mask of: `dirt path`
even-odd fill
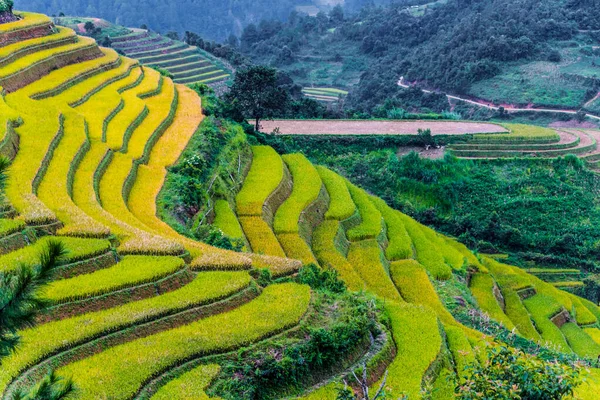
[[[530,108],[508,107],[505,106],[504,108],[507,112],[528,111],[544,113],[558,113],[574,115],[578,112],[575,110],[554,109],[540,108]],[[465,98],[458,96],[446,94],[447,98],[464,102],[489,109],[493,110],[497,110],[501,107],[495,105],[491,103],[480,101],[476,101]],[[398,82],[398,86],[405,88],[409,88],[411,86],[403,82],[405,77],[401,77]],[[600,121],[600,117],[589,113],[585,114],[590,118]],[[432,93],[432,90],[420,89],[425,93]]]
[[[496,124],[485,123],[425,120],[407,121],[349,120],[274,120],[261,122],[261,132],[270,133],[279,128],[279,135],[416,135],[419,129],[431,129],[433,135],[458,135],[482,133],[494,133],[507,132],[506,128]]]
[[[586,107],[595,101],[599,98],[600,98],[600,92],[598,92],[596,96],[584,104],[584,107]]]

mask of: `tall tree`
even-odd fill
[[[228,94],[228,100],[234,103],[246,118],[252,118],[255,122],[255,128],[258,132],[260,128],[260,120],[264,118],[270,118],[285,110],[289,99],[289,95],[285,89],[278,85],[278,75],[275,69],[263,66],[253,66],[237,72],[231,90]]]

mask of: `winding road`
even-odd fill
[[[538,108],[529,108],[507,107],[503,107],[507,112],[530,111],[535,112],[558,113],[574,115],[579,111],[573,110],[556,109]],[[482,101],[478,101],[472,100],[458,96],[446,94],[447,98],[449,99],[461,101],[481,107],[493,110],[498,110],[501,108],[491,103],[487,103]],[[398,86],[405,88],[412,87],[404,82],[404,77],[401,77],[398,82]],[[587,117],[600,121],[600,117],[589,113],[585,113]],[[421,89],[425,93],[434,93],[431,90]]]

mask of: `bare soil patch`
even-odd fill
[[[419,129],[430,129],[433,135],[458,135],[484,133],[493,133],[508,132],[505,128],[499,125],[490,123],[421,120],[409,121],[383,121],[361,120],[274,120],[261,122],[261,131],[265,133],[271,133],[278,128],[278,134],[285,135],[416,135]]]

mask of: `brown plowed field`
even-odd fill
[[[483,133],[491,133],[508,132],[505,128],[499,125],[488,123],[418,120],[414,121],[382,121],[360,120],[278,120],[268,121],[261,121],[261,132],[270,133],[279,127],[279,134],[286,135],[416,135],[419,129],[431,129],[433,135],[457,135]]]

